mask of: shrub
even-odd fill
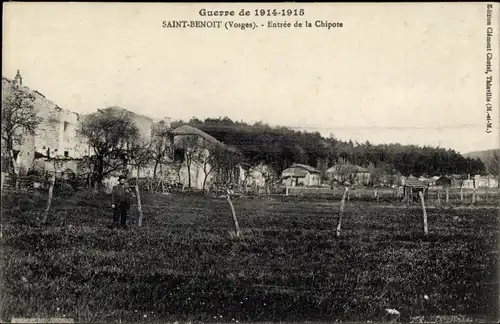
[[[63,181],[59,180],[61,181],[56,181],[54,188],[54,194],[59,196],[63,196],[65,197],[73,195],[74,191],[73,187],[72,186],[68,181],[62,180]]]

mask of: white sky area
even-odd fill
[[[486,134],[485,86],[486,82],[486,3],[358,4],[151,4],[4,3],[3,54],[3,76],[12,79],[19,68],[25,85],[40,92],[61,107],[81,114],[114,105],[154,118],[166,116],[177,119],[225,117],[250,123],[258,121],[316,131],[345,140],[439,146],[465,152],[499,147],[498,96],[498,42],[494,42],[493,133]],[[259,26],[256,30],[196,29],[162,29],[163,20],[214,20],[265,23],[269,21],[317,21],[343,22],[344,28],[268,28]],[[199,17],[200,8],[235,10],[265,8],[305,8],[303,17]],[[497,39],[500,32],[497,24],[494,31]],[[498,23],[497,6],[493,21]]]

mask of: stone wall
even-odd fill
[[[50,101],[44,100],[38,100],[36,107],[38,115],[44,119],[38,129],[35,137],[34,150],[37,152],[45,155],[50,154],[51,157],[65,157],[80,158],[85,155],[89,155],[89,149],[82,139],[77,134],[77,130],[79,126],[80,120],[79,114],[66,110],[54,105]]]

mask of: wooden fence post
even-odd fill
[[[446,198],[446,203],[448,206],[449,202],[449,189],[447,186],[445,190]]]
[[[161,181],[162,193],[165,193],[166,190],[164,180],[162,177]]]
[[[62,168],[63,162],[61,161],[56,158],[48,160],[52,160],[54,168],[53,174],[51,178],[51,181],[49,187],[48,199],[46,208],[43,215],[42,222],[45,223],[47,222],[49,210],[50,210],[52,201],[53,199],[53,192],[55,185],[56,177],[58,169]]]
[[[339,213],[338,222],[336,230],[336,237],[340,237],[341,233],[341,229],[342,221],[344,214],[345,201],[346,195],[348,198],[348,187],[346,187],[343,194],[340,205],[340,209]]]
[[[460,189],[460,199],[462,203],[464,199],[463,194],[463,185]]]
[[[20,176],[16,161],[14,157],[14,152],[13,150],[9,150],[10,157],[12,165],[12,169],[15,182],[15,190],[18,190],[19,188],[19,176]]]
[[[428,233],[427,214],[426,211],[425,206],[423,193],[421,192],[419,192],[419,194],[421,202],[423,214],[423,219],[424,233],[427,237]]]
[[[441,204],[440,194],[440,190],[438,188],[437,193],[437,203],[439,207]]]
[[[55,184],[56,176],[57,169],[55,167],[54,170],[51,180],[49,188],[48,199],[45,211],[44,212],[42,222],[45,223],[46,223],[48,218],[48,214],[50,209],[53,197],[53,192]]]
[[[290,187],[286,186],[286,196],[289,196],[289,188]]]
[[[409,208],[410,202],[410,189],[408,188],[403,189],[405,190],[405,191],[404,195],[405,193],[406,203],[406,207]]]
[[[476,190],[475,186],[473,189],[472,198],[472,204],[475,204],[476,200],[476,192],[475,188]]]
[[[231,212],[232,212],[232,216],[235,228],[235,233],[237,237],[240,237],[240,230],[234,207],[230,197],[230,193],[228,189],[227,192],[227,200],[230,206]]]
[[[137,174],[135,188],[137,203],[137,207],[139,215],[138,222],[138,227],[140,227],[142,226],[143,218],[144,218],[143,214],[141,201],[139,187],[139,167],[137,167]]]

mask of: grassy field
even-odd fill
[[[298,197],[235,199],[234,203],[242,231],[242,238],[232,238],[233,225],[228,205],[224,199],[176,194],[166,195],[145,195],[143,199],[146,222],[140,229],[133,222],[129,231],[109,228],[112,218],[109,197],[76,196],[56,199],[47,225],[40,225],[37,218],[44,205],[43,197],[11,196],[2,200],[2,259],[1,316],[4,321],[14,317],[69,317],[79,321],[201,321],[205,322],[379,320],[387,320],[384,308],[400,309],[403,319],[426,315],[462,315],[474,318],[496,318],[499,292],[497,283],[498,235],[498,209],[436,209],[428,211],[430,236],[422,236],[421,211],[417,208],[385,208],[372,202],[352,201],[347,205],[342,239],[334,238],[339,204],[333,201],[304,199]]]

